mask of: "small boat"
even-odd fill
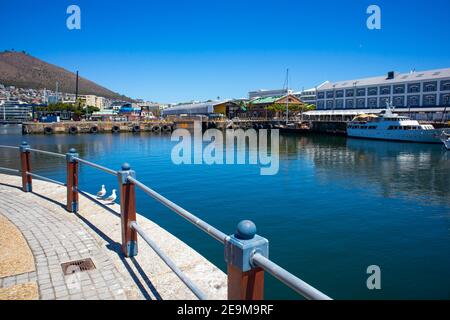
[[[386,110],[379,115],[359,115],[347,124],[347,135],[351,137],[386,140],[401,141],[428,143],[442,143],[440,138],[442,131],[434,128],[432,124],[421,124],[417,121],[405,116],[401,116],[392,112],[393,108],[391,105],[388,105]]]
[[[448,134],[443,131],[441,136],[441,140],[443,143],[447,150],[450,150],[450,134]]]

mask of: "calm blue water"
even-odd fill
[[[361,298],[368,299],[384,299],[450,298],[450,152],[444,151],[440,145],[412,144],[347,139],[343,137],[311,136],[282,136],[280,143],[280,172],[274,176],[260,176],[258,166],[244,165],[219,166],[197,165],[173,165],[170,158],[171,150],[175,143],[167,136],[121,134],[30,136],[23,137],[14,127],[0,127],[0,143],[17,145],[25,138],[33,147],[65,153],[70,147],[75,147],[83,158],[117,169],[126,161],[136,170],[138,179],[226,233],[233,233],[238,222],[243,219],[251,219],[257,224],[259,234],[270,240],[270,258],[334,298],[343,299]],[[138,190],[137,201],[138,211],[156,222],[183,240],[224,270],[223,246]],[[97,170],[81,166],[80,187],[90,192],[96,192],[103,183],[109,191],[117,186],[117,179]],[[52,178],[65,180],[65,162],[44,156],[33,156],[33,170]],[[266,298],[298,299],[297,294],[267,275]],[[373,264],[381,266],[381,290],[371,291],[366,288],[366,268]],[[0,166],[18,167],[16,152],[0,150]]]

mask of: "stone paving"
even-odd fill
[[[20,177],[10,175],[0,174],[0,214],[9,220],[21,231],[33,253],[37,271],[0,279],[0,287],[36,281],[39,288],[40,299],[196,299],[192,293],[143,240],[139,239],[139,252],[136,257],[126,258],[121,254],[120,245],[121,240],[120,213],[120,205],[106,205],[91,195],[80,192],[80,209],[78,214],[68,213],[65,209],[66,188],[47,182],[33,179],[33,193],[23,193],[20,188],[21,182]],[[227,288],[226,275],[197,252],[150,220],[138,214],[137,222],[153,240],[198,287],[211,299],[225,299]],[[61,263],[90,257],[96,266],[95,270],[84,271],[68,276],[63,275]],[[217,250],[223,250],[219,244]]]
[[[52,299],[126,299],[123,282],[112,261],[97,244],[95,240],[81,224],[72,216],[64,215],[42,208],[35,202],[25,198],[19,190],[10,188],[0,185],[0,214],[7,218],[20,230],[27,241],[35,258],[36,270],[37,271],[4,278],[0,281],[0,287],[6,287],[31,281],[36,281],[39,287],[40,298],[45,300]],[[60,265],[66,262],[90,257],[94,262],[96,269],[65,276]]]

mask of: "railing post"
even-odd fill
[[[78,157],[78,154],[74,148],[71,148],[67,154],[66,152],[67,170],[67,176],[66,180],[67,188],[67,204],[66,208],[68,212],[72,212],[76,213],[78,210],[78,201],[79,197],[78,192],[78,161],[74,158]]]
[[[251,264],[251,256],[257,252],[268,258],[268,240],[260,236],[256,235],[256,227],[254,223],[248,220],[244,220],[239,223],[235,234],[231,235],[225,243],[225,261],[227,262],[228,284],[228,300],[262,300],[264,297],[264,270]]]
[[[120,171],[118,171],[118,175],[120,190],[121,226],[122,224],[122,251],[126,257],[131,257],[136,256],[138,251],[137,242],[137,232],[129,225],[136,220],[135,188],[134,184],[127,180],[128,176],[135,177],[135,171],[133,171],[128,163],[124,163]]]
[[[19,147],[20,151],[21,174],[22,176],[22,188],[24,192],[31,192],[32,190],[32,177],[26,173],[31,171],[30,146],[27,142],[23,141]]]

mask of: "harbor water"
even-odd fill
[[[73,146],[83,158],[117,170],[123,162],[129,162],[135,171],[139,180],[227,234],[233,233],[239,220],[249,219],[255,222],[259,234],[270,240],[270,259],[335,299],[450,299],[450,152],[444,150],[441,145],[362,140],[321,135],[280,136],[280,161],[278,174],[264,176],[257,165],[175,165],[170,158],[175,142],[171,141],[170,135],[135,134],[34,135],[22,136],[20,126],[0,126],[0,144],[19,145],[24,139],[34,148],[64,153]],[[219,243],[138,190],[137,195],[137,210],[184,241],[225,271],[223,248]],[[100,171],[80,165],[80,188],[94,194],[104,183],[109,193],[117,186],[117,178]],[[32,168],[36,173],[65,182],[65,160],[32,154]],[[266,279],[266,298],[281,299],[300,299],[298,295],[267,274]],[[380,266],[381,273],[381,290],[367,289],[367,268],[372,265]],[[0,149],[0,167],[18,168],[18,153],[14,150]]]

